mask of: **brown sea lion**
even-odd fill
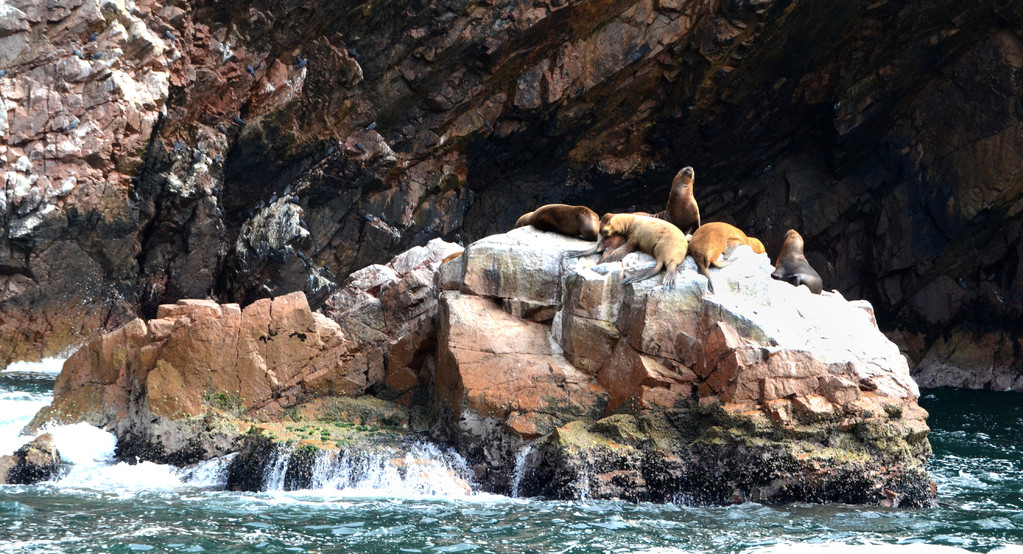
[[[766,253],[766,249],[763,244],[759,239],[752,237],[748,237],[749,241],[749,245],[755,253],[760,254]]]
[[[674,285],[677,274],[677,269],[686,256],[688,244],[684,233],[671,223],[652,217],[630,214],[613,214],[601,228],[600,233],[602,237],[623,236],[631,247],[652,255],[658,261],[653,268],[635,273],[623,280],[623,285],[651,277],[664,269],[666,273],[661,283],[669,287]]]
[[[695,232],[700,226],[700,214],[698,205],[693,193],[695,174],[692,167],[688,166],[679,171],[674,178],[665,210],[655,215],[659,218],[671,222],[688,235]]]
[[[441,265],[458,258],[464,253],[460,250],[459,252],[455,252],[447,256],[441,261]]]
[[[775,262],[776,269],[772,274],[772,278],[788,282],[794,286],[805,285],[815,294],[820,294],[823,289],[822,279],[818,273],[811,267],[803,253],[804,242],[800,234],[791,228],[787,233],[783,244]]]
[[[709,266],[723,267],[732,261],[721,259],[722,254],[741,245],[748,245],[757,253],[764,253],[763,244],[757,239],[751,239],[741,230],[729,224],[721,222],[711,222],[701,226],[695,231],[689,244],[689,253],[696,263],[699,273],[707,278],[709,292],[714,292],[709,272]]]
[[[598,238],[599,224],[599,219],[595,212],[588,207],[560,204],[547,204],[521,216],[515,224],[515,229],[529,224],[539,230],[554,232],[570,236],[580,236],[587,240],[594,240]]]
[[[575,258],[596,254],[601,254],[598,264],[607,262],[612,255],[618,253],[615,261],[619,260],[627,254],[635,249],[628,245],[624,237],[619,235],[608,237],[598,234],[597,243],[593,248],[586,250],[573,252],[565,255],[568,257]],[[611,217],[618,214],[610,213],[606,213],[600,218],[598,229],[603,227]],[[639,215],[651,215],[644,212],[640,212]]]

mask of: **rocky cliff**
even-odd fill
[[[904,349],[924,383],[1019,388],[1023,261],[1018,215],[1021,208],[1021,87],[1023,2],[886,2],[642,0],[341,3],[316,1],[173,2],[98,0],[13,1],[0,8],[0,172],[5,184],[0,204],[0,363],[61,351],[101,328],[109,329],[181,298],[209,298],[243,304],[301,289],[317,308],[353,271],[436,237],[467,242],[511,227],[518,215],[549,201],[586,204],[599,211],[662,208],[673,172],[692,164],[704,220],[727,220],[762,238],[773,255],[788,227],[798,228],[827,287],[874,303],[880,324]]]
[[[69,359],[57,382],[54,402],[31,423],[86,421],[116,432],[119,456],[187,463],[240,450],[232,465],[232,487],[259,490],[277,466],[288,467],[284,487],[308,487],[311,467],[384,450],[397,459],[426,436],[462,454],[476,486],[488,491],[557,498],[608,498],[705,503],[811,501],[920,506],[932,503],[936,491],[923,466],[930,453],[925,411],[917,405],[918,389],[898,348],[878,330],[870,303],[846,300],[832,291],[819,296],[771,278],[768,258],[743,246],[727,269],[713,270],[714,294],[689,257],[673,289],[651,279],[622,287],[623,263],[595,265],[596,256],[576,260],[563,255],[593,244],[526,227],[473,242],[459,258],[440,264],[456,246],[437,241],[354,273],[347,286],[326,300],[323,314],[311,311],[302,292],[258,301],[243,309],[199,300],[160,306],[157,319],[137,320],[89,342]],[[623,262],[628,271],[653,262],[646,254],[630,254]]]

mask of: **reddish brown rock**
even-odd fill
[[[587,203],[599,211],[659,209],[680,163],[714,177],[697,187],[706,219],[727,219],[776,246],[786,228],[798,227],[807,240],[807,256],[831,288],[871,299],[883,327],[922,337],[914,364],[940,358],[993,377],[960,381],[1014,383],[1018,354],[991,369],[982,352],[946,351],[943,337],[959,333],[1016,334],[1023,307],[1019,211],[1021,41],[1013,30],[1023,18],[1020,2],[873,4],[864,9],[805,2],[783,10],[775,3],[596,2],[508,2],[499,8],[429,2],[411,12],[396,4],[318,2],[285,6],[259,1],[227,7],[196,3],[168,8],[150,0],[124,6],[89,0],[49,9],[17,0],[0,29],[0,176],[6,184],[0,203],[0,364],[57,353],[78,345],[97,329],[111,329],[181,298],[211,296],[244,304],[302,289],[316,308],[353,272],[434,237],[471,241],[510,228],[518,216],[545,202]]]
[[[480,415],[504,420],[513,412],[520,421],[527,414],[546,414],[558,419],[602,416],[606,400],[603,391],[593,378],[572,366],[551,343],[548,326],[515,318],[488,299],[448,292],[441,295],[441,327],[438,339],[438,360],[436,374],[436,393],[456,415],[468,410]],[[541,435],[554,429],[536,425]]]
[[[385,265],[372,265],[353,273],[345,287],[328,298],[322,312],[339,324],[348,338],[358,344],[351,363],[364,367],[370,382],[384,385],[378,392],[380,396],[409,405],[414,394],[422,394],[432,378],[437,337],[436,318],[438,307],[436,283],[444,268],[459,264],[459,259],[442,265],[443,260],[463,249],[458,246],[436,238],[423,247],[416,247],[395,257]]]
[[[925,412],[917,407],[918,390],[897,347],[878,330],[870,305],[831,293],[816,295],[771,279],[768,258],[746,249],[726,269],[713,269],[719,292],[710,294],[690,258],[682,265],[675,288],[665,288],[652,279],[622,288],[620,263],[594,266],[595,257],[537,266],[537,253],[552,257],[576,249],[571,240],[535,231],[518,229],[467,247],[462,292],[441,292],[435,393],[451,411],[454,441],[470,458],[483,460],[475,467],[481,479],[499,484],[498,473],[520,441],[535,441],[521,465],[530,468],[519,485],[534,493],[561,497],[668,498],[682,490],[711,502],[745,501],[838,500],[888,505],[928,505],[934,494],[922,465],[929,453]],[[533,322],[514,309],[517,301],[548,301],[554,289],[561,300],[551,324]],[[861,495],[834,494],[852,478],[879,484]],[[692,472],[729,485],[719,490]],[[836,448],[835,436],[846,434],[851,442]],[[738,476],[758,471],[755,485]],[[626,260],[631,264],[650,263],[645,255]],[[898,489],[895,500],[878,491]],[[799,482],[798,490],[785,488],[787,482]]]
[[[162,318],[145,322],[139,319],[87,343],[69,358],[55,385],[53,403],[39,413],[29,427],[36,428],[50,421],[65,423],[82,421],[114,431],[119,438],[119,449],[156,448],[146,454],[149,459],[169,459],[179,462],[223,453],[241,430],[227,427],[200,432],[204,420],[217,413],[261,419],[277,418],[281,411],[308,397],[335,395],[359,396],[370,383],[364,368],[351,363],[350,345],[338,325],[324,316],[311,312],[301,292],[257,302],[240,311],[231,305],[225,309],[212,301],[185,301],[161,309]]]

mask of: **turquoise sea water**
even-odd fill
[[[0,552],[512,552],[838,552],[850,549],[873,552],[978,552],[1023,553],[1023,508],[1023,453],[1018,442],[1023,432],[1023,396],[1014,393],[938,390],[924,391],[921,403],[931,414],[933,456],[929,468],[939,487],[939,507],[920,511],[834,505],[819,505],[699,507],[617,502],[560,502],[511,498],[432,486],[437,476],[428,472],[380,473],[363,483],[292,492],[235,493],[223,491],[225,460],[183,470],[150,463],[132,465],[110,461],[114,438],[101,431],[84,425],[54,429],[62,455],[75,463],[73,470],[59,481],[30,486],[0,486]],[[24,364],[0,374],[0,455],[10,453],[29,438],[16,434],[38,409],[48,404],[59,361],[42,364]],[[436,458],[450,464],[450,452]]]

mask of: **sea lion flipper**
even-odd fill
[[[578,251],[570,251],[564,253],[564,257],[573,258],[578,258],[596,254],[600,253],[600,244],[590,249]]]
[[[635,246],[628,243],[626,243],[611,252],[602,259],[602,262],[619,262],[628,254],[636,250]]]
[[[662,285],[670,288],[674,287],[676,281],[678,264],[673,263],[668,263],[665,271],[665,275],[662,281]]]
[[[646,270],[642,270],[635,273],[624,279],[621,283],[624,285],[649,278],[657,274],[663,269],[665,264],[662,261],[658,260],[655,266]]]
[[[734,260],[733,256],[736,249],[740,244],[737,242],[729,242],[729,246],[725,250],[717,259],[713,261],[711,265],[718,268],[722,268],[731,264]]]

